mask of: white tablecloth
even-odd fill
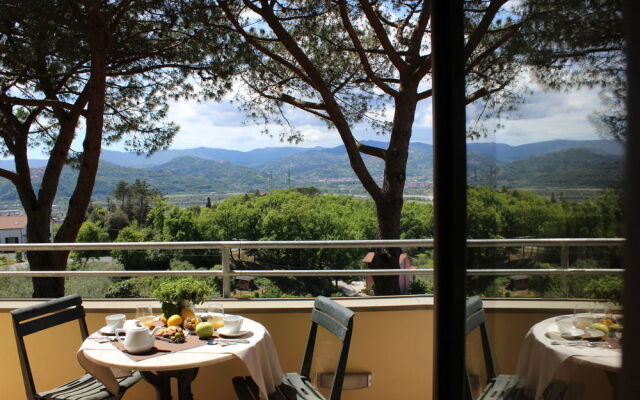
[[[588,367],[599,369],[610,372],[618,372],[621,367],[621,351],[617,349],[566,346],[566,344],[552,344],[552,342],[566,343],[566,341],[551,338],[547,336],[547,332],[559,332],[554,318],[550,318],[533,326],[526,335],[519,356],[516,374],[525,377],[527,394],[536,400],[541,399],[545,389],[554,379],[563,380],[581,373],[581,368]]]
[[[262,325],[245,317],[242,329],[251,331],[253,335],[246,338],[251,342],[247,344],[236,344],[228,346],[210,345],[205,345],[161,356],[149,358],[137,362],[132,360],[110,343],[100,343],[90,338],[84,341],[78,353],[78,360],[85,369],[99,380],[112,392],[117,391],[118,385],[115,378],[128,370],[145,370],[150,371],[194,368],[225,361],[234,356],[239,358],[244,362],[252,377],[260,389],[261,397],[265,399],[282,381],[282,372],[276,348],[270,335]]]

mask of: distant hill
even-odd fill
[[[190,157],[184,157],[167,164],[161,169],[146,169],[120,166],[101,160],[93,193],[94,197],[104,198],[111,195],[118,181],[123,180],[131,183],[137,179],[145,180],[153,187],[158,189],[164,194],[213,193],[245,192],[257,190],[268,191],[268,178],[255,171],[242,167]],[[57,194],[57,198],[68,198],[72,193],[77,177],[77,171],[68,166],[63,169]],[[18,196],[13,185],[5,180],[0,180],[0,201],[18,201]],[[37,192],[42,176],[43,168],[33,168],[32,177]],[[201,174],[187,173],[179,173],[182,171],[201,171]],[[206,176],[207,171],[213,175]]]
[[[162,171],[180,175],[197,177],[206,179],[212,187],[217,187],[226,188],[226,191],[247,191],[247,187],[263,188],[267,187],[269,178],[268,174],[247,167],[235,165],[226,161],[216,161],[208,160],[192,156],[184,156],[172,160],[167,163],[150,168],[155,171]]]
[[[574,188],[593,188],[608,187],[620,182],[622,174],[622,163],[620,157],[604,154],[599,154],[584,148],[578,148],[553,153],[540,155],[513,162],[499,169],[497,176],[497,186],[503,186],[520,188],[524,187],[537,188],[553,187]]]
[[[504,164],[508,162],[525,159],[533,156],[547,154],[569,149],[580,148],[589,150],[597,154],[610,155],[622,157],[624,150],[621,144],[617,142],[608,140],[584,140],[580,141],[572,140],[553,140],[533,143],[516,146],[498,143],[479,143],[471,142],[467,144],[467,150],[471,153],[476,153],[495,158],[498,164]]]
[[[261,191],[294,186],[315,186],[325,191],[344,193],[365,193],[351,168],[343,145],[331,148],[305,148],[291,147],[258,149],[246,152],[204,148],[165,151],[148,158],[129,153],[104,151],[94,190],[94,197],[109,197],[119,180],[131,181],[142,178],[165,194],[229,193]],[[614,142],[597,140],[593,141],[550,141],[517,146],[492,143],[468,143],[468,180],[470,185],[506,186],[512,188],[545,188],[549,187],[588,188],[608,187],[619,182],[622,169],[621,163],[622,147]],[[407,180],[413,182],[426,182],[432,180],[433,145],[412,142],[408,161]],[[78,173],[69,167],[64,168],[58,191],[58,198],[70,197]],[[13,186],[7,180],[0,180],[0,201],[17,201],[17,195]],[[374,157],[364,156],[373,177],[380,183],[383,171],[383,161]],[[33,180],[37,186],[44,169],[44,160],[31,160]],[[12,160],[3,160],[0,167],[12,169]],[[365,144],[384,147],[384,142],[369,141]],[[144,169],[130,165],[145,165]]]
[[[123,166],[142,168],[150,168],[165,164],[177,158],[188,156],[201,158],[206,160],[225,161],[238,165],[251,167],[257,169],[264,169],[264,165],[272,161],[276,161],[298,154],[320,152],[324,154],[347,155],[343,145],[330,148],[318,147],[311,148],[295,146],[262,148],[244,152],[226,149],[201,147],[190,149],[181,149],[160,151],[150,156],[140,155],[133,153],[108,150],[102,150],[101,160]],[[572,148],[584,148],[599,154],[608,154],[622,157],[623,149],[618,142],[603,140],[552,140],[515,146],[499,143],[485,143],[471,142],[467,144],[468,153],[491,158],[501,165],[514,161],[528,158],[532,156],[551,153]],[[431,157],[433,145],[419,142],[411,142],[410,153],[427,154]],[[384,148],[388,146],[387,142],[370,140],[363,143]],[[46,160],[30,159],[32,168],[40,167],[46,165]],[[13,160],[0,160],[0,168],[13,169]]]
[[[245,152],[225,149],[200,147],[199,148],[170,150],[160,151],[149,156],[139,155],[131,153],[107,150],[102,151],[102,159],[119,165],[146,168],[161,165],[178,158],[187,156],[196,157],[203,159],[221,161],[227,161],[239,165],[247,165],[264,162],[309,150],[308,148],[300,147],[278,147],[257,149]]]

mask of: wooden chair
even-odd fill
[[[86,374],[81,377],[49,391],[37,393],[35,387],[26,349],[23,338],[28,335],[59,325],[76,320],[78,321],[83,341],[88,335],[85,314],[80,295],[75,294],[35,305],[14,310],[10,312],[12,317],[21,368],[28,400],[50,399],[81,400],[115,400],[120,399],[126,390],[141,379],[141,375],[137,372],[131,376],[123,378],[118,378],[120,389],[119,393],[115,394],[108,392],[106,388],[90,374]],[[65,367],[52,364],[52,368]]]
[[[483,308],[482,301],[479,296],[475,296],[468,299],[466,303],[466,335],[468,335],[478,327],[480,330],[485,367],[488,381],[482,393],[477,400],[492,399],[523,399],[522,393],[524,384],[522,377],[509,375],[496,375],[488,334],[485,323],[485,314]],[[473,399],[471,385],[468,372],[465,375],[467,385],[466,392],[466,398],[469,400]]]
[[[329,400],[340,400],[351,338],[352,334],[354,313],[350,310],[327,298],[320,296],[315,301],[311,317],[312,321],[302,365],[300,373],[284,373],[283,382],[274,393],[269,394],[269,400],[322,400],[326,398],[311,384],[310,375],[318,324],[337,337],[342,343],[333,381]],[[255,400],[259,399],[258,387],[250,377],[234,377],[233,384],[237,395],[240,400]]]

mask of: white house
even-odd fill
[[[10,215],[8,216],[0,216],[0,243],[25,243],[27,240],[27,217],[24,215]]]

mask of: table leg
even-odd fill
[[[145,380],[151,384],[155,388],[157,396],[157,400],[170,400],[172,399],[171,395],[170,378],[169,376],[162,374],[155,374],[151,372],[147,371],[141,371],[141,374]]]
[[[148,371],[141,371],[142,377],[155,388],[157,395],[157,400],[172,400],[170,382],[170,378],[176,378],[178,383],[178,400],[193,400],[193,396],[191,392],[191,382],[196,378],[199,368],[194,368],[190,369],[171,371],[158,371],[156,374]]]
[[[198,368],[192,369],[177,371],[176,377],[178,382],[178,396],[179,400],[193,400],[193,396],[191,392],[191,383],[196,377],[198,373]]]

